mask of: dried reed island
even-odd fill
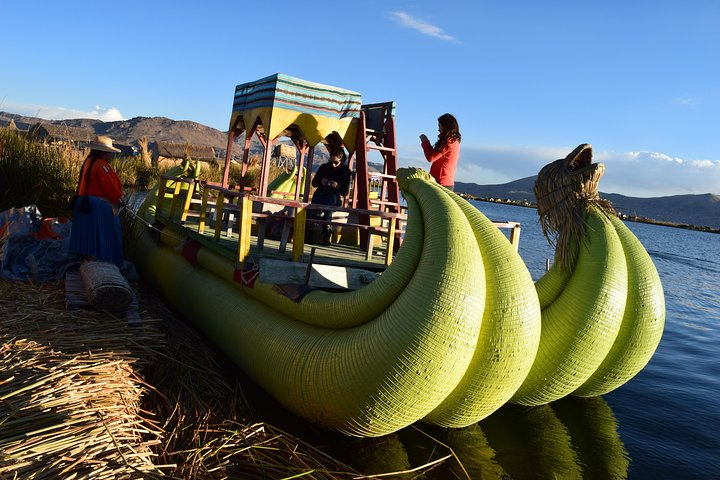
[[[460,463],[448,448],[434,443],[432,457],[411,469],[404,460],[395,462],[375,439],[361,444],[370,452],[361,456],[355,443],[353,463],[339,460],[330,447],[337,444],[350,445],[354,439],[319,431],[278,408],[280,422],[269,422],[257,405],[273,403],[199,335],[164,305],[159,295],[138,280],[130,282],[138,296],[138,322],[129,323],[126,318],[95,309],[68,308],[63,279],[44,282],[0,280],[0,478],[61,478],[284,479],[295,478],[332,479],[370,478],[375,475],[387,478],[412,478],[447,462]],[[67,216],[79,169],[87,151],[67,144],[51,145],[7,129],[0,130],[0,211],[35,204],[46,218]],[[152,163],[146,150],[136,156],[120,157],[114,162],[128,192],[153,183],[164,171]],[[125,248],[133,249],[131,229],[126,228]],[[219,173],[208,167],[201,175],[211,179]],[[133,220],[127,215],[122,220],[125,227]]]

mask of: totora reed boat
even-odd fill
[[[488,416],[504,404],[542,405],[569,395],[598,396],[625,384],[647,364],[661,339],[665,315],[664,297],[657,271],[643,246],[596,192],[604,166],[592,163],[592,149],[587,143],[541,170],[535,188],[541,223],[547,235],[557,236],[555,262],[535,284],[517,250],[520,228],[516,223],[495,224],[460,196],[438,185],[423,170],[397,167],[393,102],[363,105],[360,94],[279,74],[236,87],[222,185],[198,181],[196,164],[188,160],[165,175],[139,208],[135,262],[144,278],[258,384],[295,414],[329,429],[356,436],[381,436],[420,421],[447,427],[466,427]],[[339,208],[310,204],[311,184],[302,177],[313,171],[315,148],[322,144],[327,150],[346,149],[353,174],[353,188]],[[251,138],[258,137],[263,147],[258,187],[246,186]],[[233,144],[245,133],[239,185],[229,185]],[[293,144],[297,153],[280,175],[270,178],[280,163],[275,146]],[[330,245],[314,245],[314,231],[326,225],[334,230]],[[332,209],[332,221],[315,214]]]

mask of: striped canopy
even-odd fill
[[[359,93],[326,85],[314,83],[279,73],[256,81],[239,85],[235,89],[233,108],[230,123],[230,129],[241,130],[250,130],[258,118],[268,140],[275,140],[285,129],[294,124],[299,128],[309,145],[315,146],[333,132],[337,132],[350,152],[355,148],[356,132],[361,110],[361,97]]]

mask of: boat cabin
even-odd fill
[[[363,104],[359,93],[327,85],[310,82],[281,73],[236,86],[229,126],[222,185],[199,181],[192,173],[192,166],[183,165],[181,175],[169,174],[162,177],[156,208],[158,221],[180,228],[187,237],[225,255],[232,255],[240,272],[258,271],[272,277],[260,280],[269,283],[292,283],[290,276],[297,275],[301,283],[329,288],[357,289],[386,268],[402,243],[407,214],[396,179],[397,162],[394,102]],[[320,144],[329,152],[344,152],[352,175],[349,194],[343,198],[340,206],[312,204],[312,177]],[[232,147],[244,132],[240,179],[231,186]],[[253,182],[248,176],[252,138],[257,138],[262,146],[258,178]],[[324,226],[332,228],[332,237],[328,245],[322,245],[315,233]],[[317,273],[320,265],[336,269],[329,281],[326,273]],[[508,224],[515,242],[519,235],[519,224]],[[316,214],[329,210],[334,213],[329,221]],[[373,154],[377,160],[372,168],[369,159]]]

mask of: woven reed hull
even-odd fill
[[[644,248],[623,222],[594,205],[589,208],[584,221],[587,226],[587,237],[579,244],[576,266],[570,275],[553,267],[536,283],[542,308],[542,335],[537,357],[527,378],[511,401],[525,405],[542,405],[570,395],[583,396],[595,396],[610,392],[633,378],[647,363],[659,344],[664,326],[665,305],[661,282],[654,265]]]
[[[455,275],[444,292],[436,288],[427,293],[425,283],[419,280],[411,281],[398,300],[392,304],[377,318],[353,328],[329,329],[298,322],[247,296],[230,283],[203,269],[193,268],[169,248],[158,248],[146,237],[139,247],[138,264],[176,307],[192,320],[251,377],[292,411],[324,426],[351,434],[370,436],[390,433],[421,419],[441,402],[461,379],[472,357],[479,334],[484,296],[484,285],[479,257],[469,226],[445,217],[458,233],[454,236],[431,247],[432,252],[418,270],[436,273],[427,277],[434,285],[438,277],[449,277],[450,268]],[[444,208],[455,208],[451,201],[432,193],[426,200],[430,209],[435,208],[439,218]],[[461,290],[467,300],[462,305],[453,299]],[[447,247],[451,239],[463,248],[455,250]],[[470,260],[460,253],[471,253]]]
[[[540,405],[574,392],[597,368],[613,343],[613,334],[599,342],[587,337],[588,349],[602,342],[602,352],[580,353],[596,360],[579,375],[568,375],[568,384],[537,374],[536,353],[543,349],[543,362],[556,365],[566,360],[566,350],[543,347],[540,300],[524,263],[502,233],[473,206],[412,169],[400,169],[398,179],[411,207],[405,241],[393,263],[379,278],[360,290],[347,293],[311,292],[297,304],[257,281],[252,289],[233,281],[234,265],[213,252],[201,247],[195,268],[178,254],[178,232],[162,233],[160,246],[145,232],[137,247],[136,265],[187,318],[192,321],[259,385],[298,415],[327,428],[358,436],[378,436],[391,433],[419,420],[447,427],[464,427],[484,418],[509,401]],[[596,249],[590,276],[579,267],[573,275],[560,275],[543,294],[543,309],[559,311],[558,301],[583,295],[584,286],[605,277],[613,292],[598,284],[598,297],[608,293],[617,298],[612,321],[622,317],[626,294],[639,290],[629,283],[620,262],[634,262],[622,249],[612,225],[604,219],[603,232],[613,238],[613,261],[606,261],[607,249]],[[608,324],[600,305],[597,318],[567,319],[579,325]],[[592,306],[580,305],[574,311],[592,310]],[[566,332],[564,339],[575,339],[575,334]],[[620,349],[633,349],[629,341]],[[550,396],[534,394],[550,390]],[[620,322],[613,322],[616,335]],[[643,288],[657,293],[658,288]]]
[[[511,244],[490,221],[470,223],[465,211],[478,211],[458,197],[432,183],[415,179],[407,185],[408,205],[417,205],[415,220],[409,219],[406,240],[394,262],[379,279],[359,291],[340,294],[318,292],[299,303],[292,302],[259,283],[249,290],[232,281],[233,266],[205,248],[197,256],[201,268],[192,267],[176,253],[177,234],[161,235],[167,246],[159,248],[147,235],[140,241],[136,263],[142,272],[158,286],[163,294],[260,385],[296,414],[329,428],[362,437],[388,434],[421,419],[441,425],[462,426],[478,421],[505,403],[522,381],[530,367],[539,339],[539,308],[529,273]],[[338,324],[328,326],[316,318],[337,318]],[[512,265],[518,272],[496,267],[498,263]],[[503,336],[503,328],[508,339],[492,344],[492,339]],[[519,299],[515,309],[507,309],[508,302]],[[295,320],[306,317],[320,324]],[[496,283],[508,292],[498,294]],[[508,255],[516,257],[513,262],[503,261]],[[490,246],[477,245],[480,238]],[[486,272],[493,284],[485,283]]]

